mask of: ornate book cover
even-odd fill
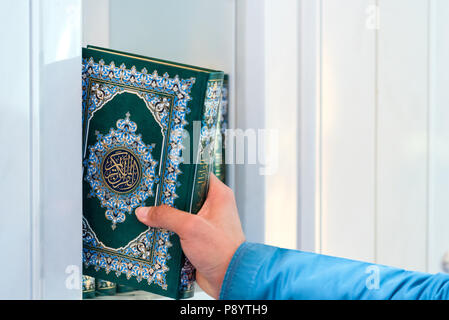
[[[108,281],[100,279],[95,279],[95,287],[96,295],[100,296],[111,295],[115,295],[117,291],[117,286],[115,283]]]
[[[222,72],[96,47],[89,46],[83,49],[82,69],[83,157],[83,274],[173,298],[187,298],[194,294],[194,269],[182,252],[178,236],[168,230],[148,227],[139,222],[134,213],[137,207],[165,204],[196,214],[204,202],[208,188],[209,174],[213,169],[213,156],[223,77]]]
[[[85,275],[83,275],[82,278],[82,295],[83,299],[88,299],[93,298],[96,296],[95,293],[95,278],[90,277]]]
[[[226,138],[226,130],[228,127],[228,120],[229,98],[229,77],[227,73],[224,76],[222,91],[222,97],[220,106],[219,111],[219,115],[217,125],[217,135],[215,141],[215,150],[214,169],[214,173],[223,183],[227,183],[226,178],[226,163],[225,159],[226,153],[225,154]]]

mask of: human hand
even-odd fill
[[[211,174],[208,195],[206,201],[197,215],[182,211],[166,205],[154,207],[141,207],[136,210],[136,216],[140,221],[148,226],[168,229],[178,234],[184,253],[196,269],[196,279],[199,286],[209,295],[218,299],[225,274],[228,266],[236,250],[245,240],[238,214],[233,191],[219,180],[215,175]]]

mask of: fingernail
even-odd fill
[[[144,218],[146,214],[146,209],[145,211],[144,207],[140,207],[138,208],[137,208],[135,212],[136,212],[136,216],[140,219]]]

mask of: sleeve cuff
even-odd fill
[[[255,299],[253,289],[256,278],[259,271],[265,260],[271,256],[274,252],[276,248],[260,244],[245,242],[238,247],[230,262],[223,281],[219,298],[221,300],[238,300]]]

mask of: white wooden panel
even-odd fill
[[[1,83],[0,145],[4,151],[0,161],[0,185],[2,221],[0,225],[0,246],[4,256],[0,268],[3,280],[0,287],[0,298],[19,299],[58,298],[81,298],[80,281],[72,282],[72,287],[66,286],[66,268],[71,265],[75,278],[80,280],[81,254],[81,197],[80,100],[80,64],[81,0],[49,0],[29,1],[21,0],[2,2],[0,28],[10,31],[2,33],[2,41],[9,49],[1,50],[0,57],[2,61],[9,61],[5,65],[6,82]]]
[[[449,136],[449,92],[448,88],[449,80],[449,25],[446,20],[449,15],[449,0],[431,0],[431,22],[430,33],[431,37],[430,44],[430,117],[430,167],[429,186],[430,190],[429,209],[429,258],[428,263],[430,272],[442,272],[441,266],[442,258],[445,252],[449,252]]]
[[[321,57],[320,38],[321,32],[320,7],[321,1],[311,0],[300,0],[300,15],[298,24],[300,37],[299,60],[299,121],[298,136],[299,154],[298,177],[298,236],[298,248],[304,251],[320,252],[320,214],[319,179],[320,175],[319,154],[319,136],[320,104],[320,93]]]
[[[40,0],[41,19],[36,27],[41,29],[41,47],[37,48],[36,55],[42,54],[36,61],[34,70],[39,76],[38,92],[35,92],[40,131],[33,134],[39,136],[39,175],[40,223],[41,259],[42,267],[41,271],[42,285],[40,299],[81,299],[81,288],[76,286],[80,278],[81,268],[82,236],[81,232],[82,204],[82,180],[81,115],[81,89],[80,76],[81,54],[81,0]]]
[[[31,299],[31,264],[30,189],[31,185],[30,178],[30,74],[30,4],[28,0],[9,0],[2,1],[0,13],[0,22],[2,49],[0,53],[0,61],[4,62],[2,71],[4,76],[0,77],[0,145],[2,149],[0,160],[0,249],[2,256],[0,267],[0,273],[2,278],[0,288],[0,299]]]
[[[30,57],[28,61],[30,68],[27,72],[30,82],[29,112],[30,142],[28,146],[30,155],[29,187],[31,203],[28,210],[31,227],[28,234],[22,233],[23,237],[30,236],[29,245],[31,249],[31,299],[72,299],[81,297],[81,142],[81,110],[80,106],[81,88],[80,80],[81,12],[81,0],[36,0],[31,2],[31,12],[28,16],[31,32],[28,36]]]
[[[375,147],[375,31],[366,28],[367,10],[375,2],[367,0],[345,0],[344,6],[340,0],[324,0],[322,4],[322,31],[321,116],[321,237],[322,253],[372,261],[374,257],[375,191],[374,187]]]
[[[265,28],[265,1],[253,0],[236,0],[237,12],[236,21],[237,25],[236,40],[236,109],[236,127],[243,129],[263,129],[265,125],[265,116],[264,112],[265,102]],[[235,193],[245,235],[248,241],[264,242],[265,236],[265,178],[259,174],[259,166],[255,164],[235,165]]]
[[[428,2],[420,0],[380,0],[380,20],[378,58],[378,81],[379,95],[378,118],[377,193],[378,197],[377,254],[379,263],[419,270],[426,270],[427,212],[427,134],[428,96],[427,92],[428,80],[427,68],[428,62],[427,48],[428,38]]]
[[[265,50],[266,54],[265,95],[266,99],[265,114],[266,135],[271,135],[271,139],[267,139],[265,162],[265,170],[266,208],[265,217],[266,221],[265,236],[265,243],[286,248],[297,249],[297,224],[298,154],[298,90],[299,86],[298,77],[298,44],[299,40],[298,29],[299,8],[297,0],[280,0],[276,1],[266,0]],[[261,147],[259,143],[259,153]]]

